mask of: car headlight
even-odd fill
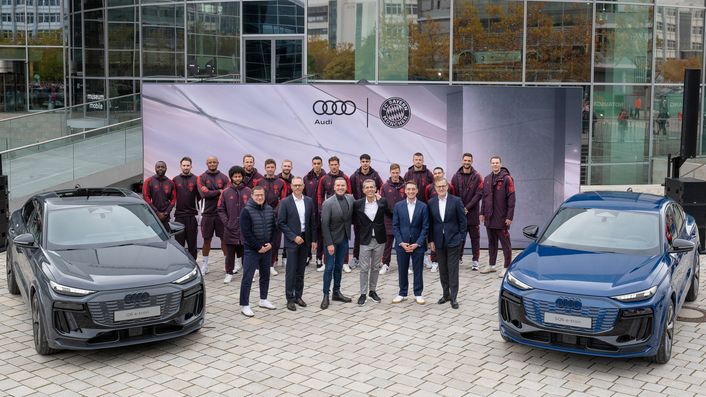
[[[194,267],[192,271],[185,275],[173,281],[174,284],[183,284],[188,282],[192,280],[197,276],[198,272],[198,268]]]
[[[88,290],[77,288],[62,285],[57,283],[53,281],[50,281],[50,285],[52,289],[56,292],[60,294],[74,296],[86,296],[94,293],[97,291]]]
[[[523,290],[528,290],[534,288],[530,286],[514,277],[512,273],[508,271],[507,275],[507,279],[508,283],[517,288]]]
[[[654,295],[657,290],[657,286],[654,286],[649,289],[633,293],[615,296],[611,297],[622,302],[631,302],[640,301],[648,299]]]

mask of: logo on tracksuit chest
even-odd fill
[[[218,188],[221,189],[223,186],[223,182],[220,180],[218,180],[217,183]]]
[[[188,188],[189,192],[192,192],[194,188],[194,186],[193,182],[189,182],[191,183],[188,183]]]
[[[169,194],[171,190],[171,187],[168,185],[164,185],[163,188],[165,194]]]

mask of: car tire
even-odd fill
[[[11,249],[6,250],[6,278],[8,290],[12,295],[19,295],[20,293],[19,287],[16,279],[14,270],[12,264],[13,260],[11,254]]]
[[[38,297],[36,293],[32,293],[31,304],[33,336],[35,347],[38,354],[43,355],[49,355],[57,352],[57,350],[49,347],[44,328],[44,322],[41,313]]]
[[[685,298],[686,302],[692,302],[696,300],[698,296],[699,292],[700,284],[699,282],[700,278],[700,266],[699,259],[700,257],[698,253],[699,251],[697,248],[695,259],[692,278],[690,283],[689,290]]]
[[[676,315],[673,303],[670,298],[665,317],[664,326],[660,335],[660,343],[657,352],[654,356],[649,357],[650,361],[659,364],[666,364],[671,358],[673,338],[676,324]]]

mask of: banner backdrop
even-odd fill
[[[449,180],[460,167],[463,152],[471,152],[474,157],[474,167],[484,176],[490,173],[489,160],[492,155],[499,154],[515,181],[517,203],[511,233],[514,248],[528,245],[521,232],[522,225],[546,223],[557,206],[567,197],[579,191],[581,111],[581,88],[565,88],[422,85],[358,85],[342,84],[296,85],[144,84],[143,89],[144,148],[144,177],[153,176],[155,161],[164,160],[168,166],[167,176],[172,177],[180,172],[179,161],[184,155],[193,158],[193,172],[198,175],[206,170],[206,157],[214,155],[220,159],[220,171],[226,173],[232,165],[242,165],[242,156],[247,153],[254,155],[257,169],[264,174],[264,159],[275,158],[279,167],[284,159],[293,160],[293,175],[304,176],[311,168],[311,157],[322,156],[327,171],[327,159],[334,154],[341,159],[341,169],[349,176],[358,168],[360,154],[367,153],[372,157],[372,166],[386,181],[391,163],[400,163],[403,175],[411,165],[413,152],[423,152],[427,168],[443,167]]]

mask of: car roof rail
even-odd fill
[[[96,196],[128,197],[140,197],[131,191],[126,189],[114,187],[97,187],[85,188],[78,185],[73,189],[68,189],[58,190],[53,192],[56,197],[63,198],[73,198],[84,197],[88,198]]]

